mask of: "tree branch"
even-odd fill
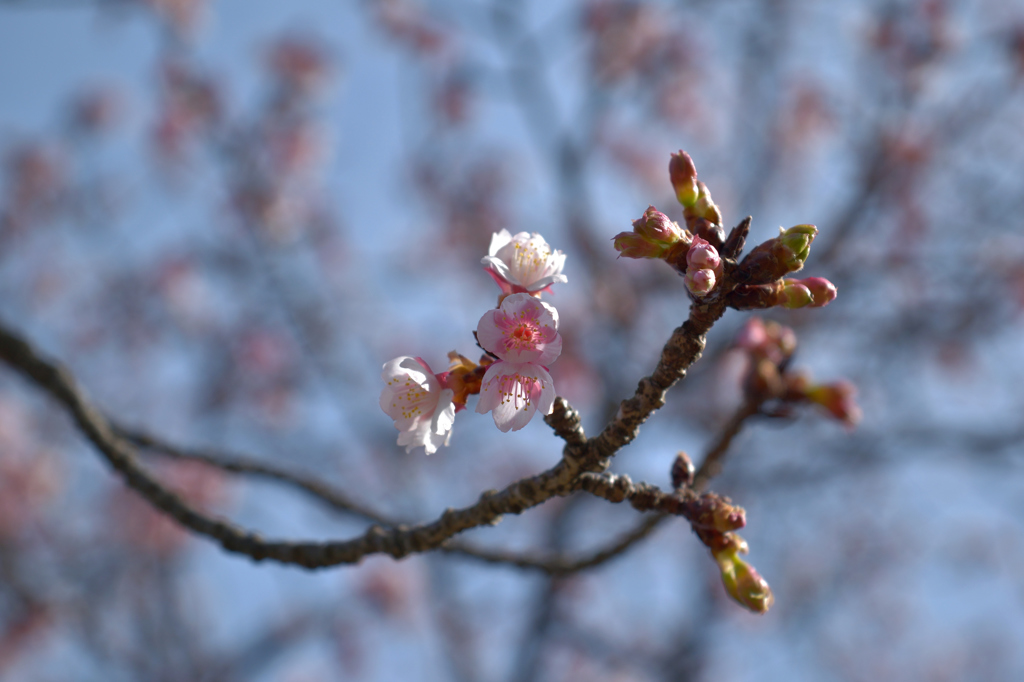
[[[686,374],[686,369],[699,358],[705,344],[705,334],[726,309],[721,296],[691,305],[690,318],[668,339],[654,373],[641,381],[634,397],[621,403],[619,414],[596,439],[585,440],[578,413],[561,397],[546,421],[566,442],[561,460],[551,469],[515,482],[500,491],[485,491],[476,504],[460,509],[447,509],[437,520],[420,525],[372,526],[361,535],[348,540],[327,542],[267,540],[255,532],[200,512],[161,484],[139,463],[137,449],[90,401],[67,370],[42,358],[28,342],[0,322],[0,358],[58,400],[70,413],[78,427],[130,487],[183,526],[217,541],[226,550],[248,556],[257,561],[268,559],[312,569],[354,563],[371,554],[382,553],[398,558],[438,548],[462,531],[499,522],[503,514],[517,514],[557,496],[566,496],[581,488],[581,473],[607,470],[609,457],[638,434],[639,425],[664,403],[665,391]],[[250,462],[234,461],[227,465],[261,475],[282,479],[282,471]],[[290,482],[326,500],[332,497],[319,484],[289,475]],[[343,498],[333,500],[347,511],[372,517],[377,514]],[[130,433],[137,441],[148,442],[142,433]],[[448,551],[469,551],[458,545]]]
[[[228,472],[246,474],[275,481],[297,489],[340,512],[353,515],[380,524],[394,526],[401,524],[399,520],[389,517],[353,500],[340,491],[312,477],[286,470],[250,457],[202,449],[180,447],[158,438],[147,432],[130,428],[109,420],[112,431],[117,436],[136,446],[176,460],[197,461]]]
[[[747,419],[759,413],[764,401],[755,399],[747,399],[728,420],[712,446],[708,451],[698,470],[690,487],[699,492],[704,490],[711,479],[720,473],[723,460],[734,438],[739,433]]]

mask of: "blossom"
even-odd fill
[[[501,361],[496,363],[489,368],[483,379],[480,396],[476,412],[481,413],[491,412],[496,426],[503,432],[521,429],[530,421],[537,410],[546,415],[551,413],[555,396],[552,378],[545,368],[534,363],[514,363]]]
[[[519,293],[538,294],[557,282],[562,283],[567,282],[567,277],[561,274],[566,256],[561,251],[553,250],[538,233],[521,232],[513,236],[504,229],[493,234],[488,254],[481,261],[487,271],[499,286],[504,294]]]
[[[455,412],[453,401],[454,391],[445,387],[443,382],[433,373],[427,363],[418,357],[403,356],[391,360],[383,366],[382,377],[385,383],[380,399],[380,406],[394,421],[395,427],[399,430],[398,445],[405,446],[407,452],[422,445],[429,456],[443,445],[448,445]]]
[[[480,397],[476,410],[480,414],[491,412],[496,425],[503,432],[521,429],[529,422],[538,409],[543,415],[551,412],[555,395],[553,381],[545,366],[557,359],[561,352],[562,340],[557,331],[558,317],[555,309],[525,293],[515,293],[506,297],[499,308],[486,312],[478,324],[477,337],[482,347],[499,358],[485,373],[481,384]]]

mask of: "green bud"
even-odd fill
[[[774,597],[768,584],[753,567],[739,557],[739,553],[746,554],[748,550],[747,543],[733,533],[728,533],[721,538],[729,542],[722,542],[717,550],[712,549],[713,555],[720,568],[723,585],[730,596],[743,607],[755,613],[762,614],[767,612],[774,602]]]
[[[814,303],[814,298],[812,292],[805,286],[797,280],[786,279],[778,297],[779,299],[779,304],[788,309],[795,309],[809,306]]]
[[[783,266],[787,268],[787,272],[794,272],[801,269],[809,253],[810,246],[819,231],[814,225],[798,225],[785,230],[780,229],[780,235],[776,242],[775,250],[776,255]]]

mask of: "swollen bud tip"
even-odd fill
[[[683,207],[691,207],[697,202],[699,195],[699,190],[696,179],[697,173],[693,160],[685,151],[681,151],[677,154],[672,154],[670,158],[669,169],[670,180],[678,200]]]
[[[718,551],[713,551],[714,557],[720,568],[723,585],[728,593],[738,604],[755,613],[762,614],[766,613],[774,602],[774,596],[766,580],[749,564],[738,556],[747,553],[747,543],[734,534],[727,534],[726,538],[734,539]]]

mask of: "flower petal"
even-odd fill
[[[552,410],[555,394],[552,380],[549,373],[542,367],[533,363],[520,363],[498,362],[490,367],[484,377],[477,412],[483,413],[490,411],[497,427],[504,432],[521,429],[531,420],[535,412],[540,409],[544,415]]]

